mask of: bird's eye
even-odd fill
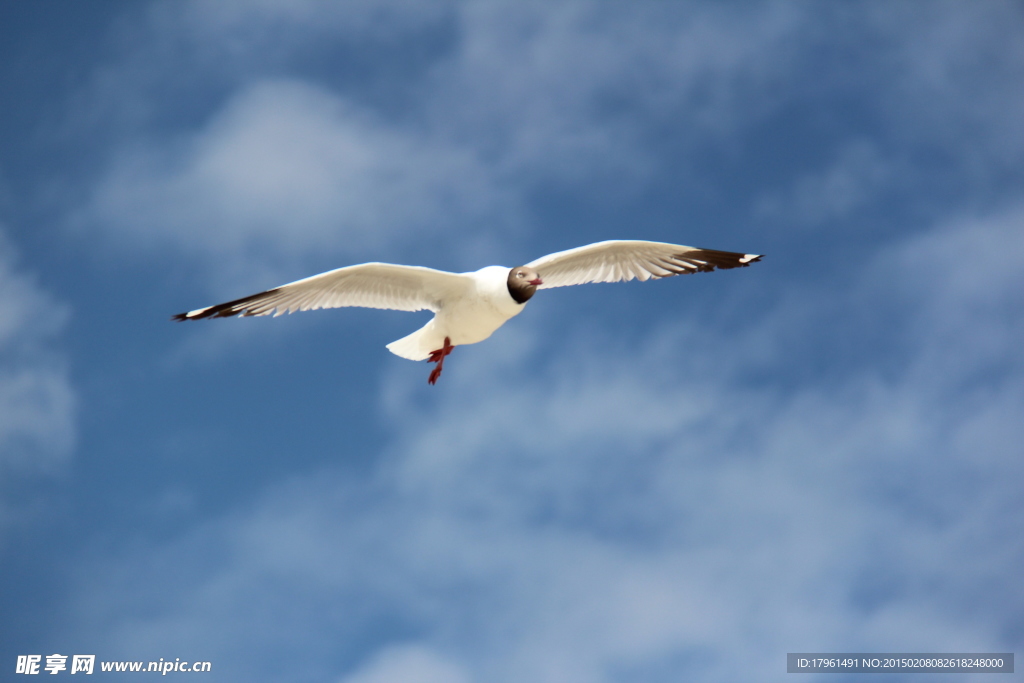
[[[517,275],[518,278],[520,278],[524,277],[524,273],[522,272],[518,272]]]

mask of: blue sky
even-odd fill
[[[803,3],[221,2],[4,3],[0,16],[0,486],[0,666],[13,667],[17,654],[92,653],[102,660],[207,659],[218,681],[329,681],[343,683],[706,681],[784,680],[786,652],[1020,652],[1024,637],[1024,452],[1024,127],[1024,10],[1015,2]],[[547,290],[487,342],[455,350],[437,387],[427,386],[428,365],[394,357],[382,347],[424,323],[426,314],[347,309],[281,317],[171,324],[170,316],[347,264],[381,260],[461,271],[527,262],[546,253],[611,238],[647,239],[768,255],[752,268],[662,281]]]

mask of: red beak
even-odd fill
[[[528,281],[528,283],[534,286],[537,286],[543,284],[543,283],[542,279],[538,277],[532,280]]]

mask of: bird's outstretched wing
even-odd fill
[[[526,265],[537,271],[544,283],[537,288],[541,289],[598,282],[615,282],[636,279],[643,281],[683,274],[741,267],[760,260],[761,255],[726,252],[658,242],[614,240],[596,243],[547,255]]]
[[[343,307],[361,307],[409,311],[428,310],[437,312],[445,301],[461,296],[472,287],[472,280],[468,276],[421,267],[376,263],[367,263],[337,269],[280,286],[276,288],[228,302],[175,315],[172,319],[180,321],[215,317],[279,315],[296,311]]]

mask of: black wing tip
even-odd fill
[[[171,320],[179,322],[189,320],[198,320],[213,317],[224,317],[237,314],[237,312],[227,312],[215,310],[220,307],[212,307],[208,309],[200,309],[197,311],[192,311],[178,314],[173,316]]]
[[[229,317],[241,313],[243,309],[235,311],[231,311],[229,305],[225,304],[228,308],[222,308],[218,306],[203,310],[181,313],[173,316],[171,320],[179,322],[189,320],[197,320],[214,317]]]
[[[674,258],[685,262],[694,267],[696,272],[710,272],[716,269],[729,269],[748,266],[752,263],[760,261],[764,255],[738,253],[699,248],[695,248],[694,250],[678,254]]]
[[[231,301],[206,308],[174,315],[170,320],[175,321],[196,320],[217,317],[221,318],[241,315],[245,317],[254,315],[247,305],[279,291],[280,287]]]

